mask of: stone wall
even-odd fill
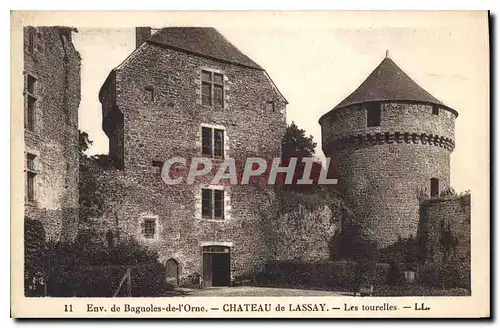
[[[404,133],[409,133],[410,137],[413,133],[417,134],[419,138],[423,134],[442,137],[452,143],[454,142],[455,114],[444,108],[439,108],[439,115],[432,114],[432,105],[417,103],[413,103],[387,102],[382,104],[381,117],[381,122],[380,126],[372,127],[366,127],[366,104],[361,104],[335,110],[331,112],[321,120],[322,132],[322,138],[325,146],[340,139],[343,139],[364,134],[389,133],[393,135],[398,131],[403,138]]]
[[[358,220],[364,222],[369,232],[381,247],[390,245],[400,237],[416,236],[419,219],[419,210],[418,193],[420,189],[430,190],[430,178],[439,178],[439,191],[450,186],[450,154],[454,147],[454,114],[441,108],[439,115],[432,114],[432,109],[430,105],[385,103],[381,112],[381,124],[377,127],[366,127],[366,111],[363,105],[333,111],[330,115],[321,120],[324,144],[323,149],[326,155],[331,157],[340,174],[340,183],[343,187],[347,204]]]
[[[34,94],[36,98],[36,111],[34,131],[24,130],[25,152],[35,155],[35,201],[29,201],[25,197],[25,215],[33,219],[42,220],[49,239],[72,239],[76,236],[78,217],[78,109],[80,101],[80,69],[81,59],[72,42],[71,35],[73,29],[64,27],[24,27],[24,47],[25,109],[26,114],[28,95],[26,91],[28,74],[36,79]],[[31,38],[33,47],[28,44]]]
[[[276,248],[275,260],[299,260],[307,262],[312,261],[325,261],[331,259],[331,241],[335,233],[340,228],[340,218],[333,217],[333,212],[328,205],[319,206],[313,209],[300,205],[296,208],[286,210],[278,219],[272,232],[277,236],[274,244]]]
[[[225,156],[241,160],[254,156],[274,157],[278,153],[285,128],[285,101],[263,71],[218,61],[145,43],[123,64],[110,75],[101,92],[104,120],[113,109],[123,115],[123,144],[110,144],[110,149],[116,149],[115,154],[123,153],[123,170],[115,170],[111,179],[119,184],[114,195],[110,195],[107,219],[112,226],[114,218],[119,218],[120,230],[125,234],[132,235],[142,242],[159,251],[161,261],[165,262],[172,257],[180,264],[181,279],[195,272],[202,274],[202,245],[215,244],[231,246],[231,270],[235,276],[253,271],[268,258],[268,251],[261,241],[266,233],[261,227],[262,214],[274,201],[275,196],[270,186],[230,186],[226,183],[216,187],[225,189],[225,221],[205,220],[201,218],[201,187],[215,188],[205,181],[197,181],[193,184],[166,185],[157,170],[152,165],[152,161],[164,161],[176,156],[187,157],[188,163],[192,157],[201,156],[201,125],[225,129]],[[224,109],[201,105],[201,69],[206,69],[224,74]],[[152,239],[142,238],[141,223],[144,217],[154,218],[158,225],[158,234]],[[266,111],[266,101],[275,101],[275,111]],[[148,100],[146,87],[153,90],[153,100]],[[116,132],[110,123],[108,137]],[[115,104],[112,96],[116,85]],[[214,165],[221,163],[214,160]]]
[[[471,248],[470,242],[471,226],[471,196],[469,195],[430,199],[421,203],[420,216],[419,236],[425,261],[443,263],[446,255],[448,260],[470,264]],[[446,247],[446,233],[450,237],[449,250]]]

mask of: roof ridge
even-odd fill
[[[261,66],[256,63],[234,45],[223,35],[219,31],[213,27],[166,27],[159,30],[146,41],[147,42],[174,48],[214,59],[255,69],[264,70]]]

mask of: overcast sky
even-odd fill
[[[289,19],[274,17],[271,23],[255,24],[255,18],[242,19],[235,25],[211,23],[204,26],[214,26],[237,47],[266,70],[289,102],[287,109],[287,122],[294,121],[318,142],[317,156],[322,157],[319,118],[351,93],[383,59],[387,49],[391,58],[411,77],[421,86],[446,104],[459,112],[456,127],[456,147],[452,157],[452,186],[459,190],[471,189],[474,177],[473,173],[484,168],[484,152],[480,153],[478,143],[488,141],[488,130],[486,125],[488,118],[488,39],[484,16],[473,14],[463,14],[444,21],[438,17],[430,18],[423,22],[410,20],[395,27],[382,27],[380,21],[376,24],[336,24],[322,16],[317,19]],[[108,153],[108,140],[101,128],[101,106],[98,100],[98,91],[111,69],[117,66],[135,49],[134,28],[80,28],[74,36],[74,44],[82,57],[82,97],[80,107],[80,129],[88,132],[94,143],[90,153]],[[166,20],[164,26],[172,26]]]

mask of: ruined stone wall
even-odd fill
[[[275,260],[299,260],[307,262],[314,261],[325,261],[331,259],[331,241],[335,233],[340,228],[340,218],[333,218],[333,213],[328,205],[319,206],[313,209],[300,205],[296,208],[286,210],[279,216],[272,232],[277,237],[274,244],[276,247],[276,253]]]
[[[208,185],[207,180],[191,185],[166,185],[157,171],[152,165],[152,161],[163,161],[176,156],[186,157],[189,165],[190,158],[201,156],[201,126],[205,125],[225,129],[225,156],[242,160],[252,156],[274,157],[278,152],[285,129],[285,101],[263,71],[217,61],[145,43],[116,72],[116,106],[124,118],[124,170],[115,172],[122,184],[117,193],[119,199],[113,201],[112,217],[119,217],[121,230],[159,251],[161,261],[165,262],[171,258],[177,260],[181,267],[180,274],[181,278],[196,272],[202,274],[202,244],[231,245],[231,269],[234,275],[249,273],[263,263],[268,256],[266,247],[260,242],[266,233],[261,227],[262,214],[275,197],[271,187],[239,186],[224,184],[219,187],[225,190],[225,217],[223,221],[201,219],[201,188]],[[201,69],[215,71],[225,75],[224,109],[201,105]],[[158,221],[159,233],[152,239],[144,239],[141,233],[141,222],[144,217],[153,217]],[[266,101],[275,101],[275,111],[266,111]],[[146,88],[153,89],[153,100],[148,100]]]
[[[445,256],[448,256],[448,260],[461,262],[470,264],[470,255],[471,250],[470,245],[471,196],[468,195],[431,199],[422,202],[420,212],[420,220],[419,235],[425,258],[426,261],[433,262],[442,263]],[[450,232],[451,242],[447,245],[445,234]]]
[[[25,152],[36,156],[35,163],[36,174],[35,181],[35,202],[25,200],[25,215],[33,219],[42,220],[49,239],[73,239],[76,234],[78,218],[78,109],[80,101],[80,69],[81,59],[71,40],[72,29],[61,27],[25,27],[24,32],[24,65],[25,91],[23,95],[25,99],[25,116],[27,109],[27,97],[26,86],[28,74],[36,79],[35,87],[36,107],[35,126],[34,131],[24,130]],[[33,47],[28,46],[31,33]]]
[[[324,144],[323,149],[326,155],[332,158],[339,171],[346,202],[358,220],[364,222],[369,232],[381,247],[388,246],[400,237],[416,236],[419,219],[418,191],[423,188],[430,192],[430,178],[439,178],[439,192],[450,186],[450,154],[454,147],[454,114],[441,108],[438,116],[432,114],[430,105],[416,104],[386,103],[382,106],[380,127],[366,127],[366,109],[361,105],[335,111],[321,121]]]

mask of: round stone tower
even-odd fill
[[[379,247],[384,247],[397,241],[398,237],[416,236],[419,219],[419,207],[418,194],[424,192],[431,196],[436,196],[449,186],[450,174],[450,155],[454,148],[454,127],[458,112],[445,105],[422,88],[398,67],[390,58],[386,57],[357,89],[333,109],[319,119],[322,130],[323,151],[327,157],[331,157],[339,172],[346,201],[358,221],[362,222],[368,234],[377,242]]]

